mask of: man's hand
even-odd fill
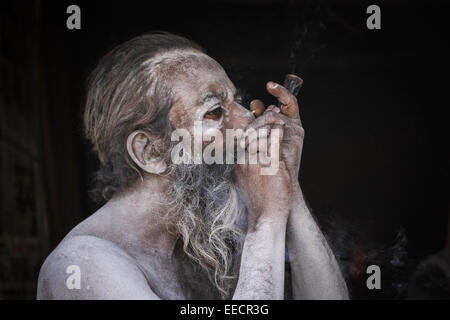
[[[291,187],[291,177],[283,160],[279,161],[278,171],[273,175],[265,175],[261,174],[261,169],[265,166],[260,163],[258,157],[258,163],[249,165],[247,160],[244,164],[237,164],[235,171],[238,186],[248,209],[248,223],[250,232],[256,228],[261,222],[268,221],[277,221],[286,223],[291,203],[292,192]],[[256,121],[249,126],[257,130],[263,127],[268,129],[269,136],[267,138],[268,142],[269,158],[271,149],[270,145],[270,129],[280,129],[280,140],[283,139],[283,123],[274,118],[263,121]],[[246,157],[251,153],[257,153],[259,145],[255,143],[256,148],[252,150],[248,145],[245,149]],[[276,156],[280,157],[280,153]],[[279,148],[276,149],[280,152]]]
[[[283,86],[273,82],[268,82],[266,86],[267,91],[278,99],[282,106],[281,109],[274,105],[265,108],[264,103],[259,100],[253,100],[250,105],[250,108],[254,113],[257,118],[251,125],[255,125],[262,126],[266,123],[273,122],[275,119],[284,123],[284,129],[283,138],[281,146],[281,160],[285,162],[288,171],[291,179],[293,190],[299,190],[298,176],[302,151],[304,135],[304,130],[300,118],[297,98],[293,95]]]

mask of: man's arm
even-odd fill
[[[280,160],[278,171],[275,175],[261,175],[261,164],[248,164],[238,165],[235,171],[237,179],[237,184],[248,209],[248,228],[242,251],[239,279],[232,299],[284,299],[284,283],[285,249],[286,228],[292,197],[290,177],[284,162]],[[256,120],[253,124],[257,127],[260,121]]]
[[[283,299],[284,289],[284,267],[285,259],[284,254],[285,248],[286,218],[280,218],[275,221],[268,220],[260,223],[254,231],[250,231],[246,236],[243,248],[238,284],[232,299],[245,300]],[[287,215],[280,214],[276,216],[282,217]]]
[[[300,187],[297,187],[294,193],[294,201],[287,225],[287,245],[291,266],[291,271],[293,295],[294,299],[348,299],[348,294],[347,287],[335,257],[319,227],[308,209],[304,200]]]
[[[263,113],[264,105],[260,101],[254,100],[251,105],[258,120],[262,121],[266,118],[276,118],[285,123],[282,144],[282,157],[289,171],[292,183],[291,188],[293,195],[293,202],[289,216],[286,235],[287,239],[287,246],[291,262],[291,274],[294,299],[344,299],[348,298],[347,288],[335,258],[326,240],[308,209],[305,203],[298,181],[297,182],[303,145],[304,131],[300,118],[299,108],[297,99],[284,87],[273,82],[268,82],[266,86],[268,92],[278,99],[281,108],[271,104]],[[279,192],[278,188],[273,189]]]

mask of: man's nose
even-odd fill
[[[243,129],[248,126],[251,122],[255,120],[253,113],[237,103],[233,103],[231,107],[229,108],[227,113],[224,119],[224,124],[225,128],[230,129],[239,129],[239,128]]]

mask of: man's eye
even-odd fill
[[[216,120],[220,119],[222,115],[222,107],[220,106],[211,111],[207,112],[204,116],[205,119],[209,119]]]

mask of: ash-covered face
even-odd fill
[[[226,74],[222,67],[214,60],[205,54],[193,52],[180,53],[180,55],[174,59],[169,59],[160,71],[169,76],[173,82],[173,92],[175,96],[175,102],[169,113],[169,120],[176,129],[184,128],[192,133],[195,121],[201,121],[202,124],[203,134],[207,134],[214,130],[220,130],[223,134],[226,129],[232,129],[243,128],[249,124],[254,118],[253,114],[246,109],[241,104],[241,99],[235,87]]]

